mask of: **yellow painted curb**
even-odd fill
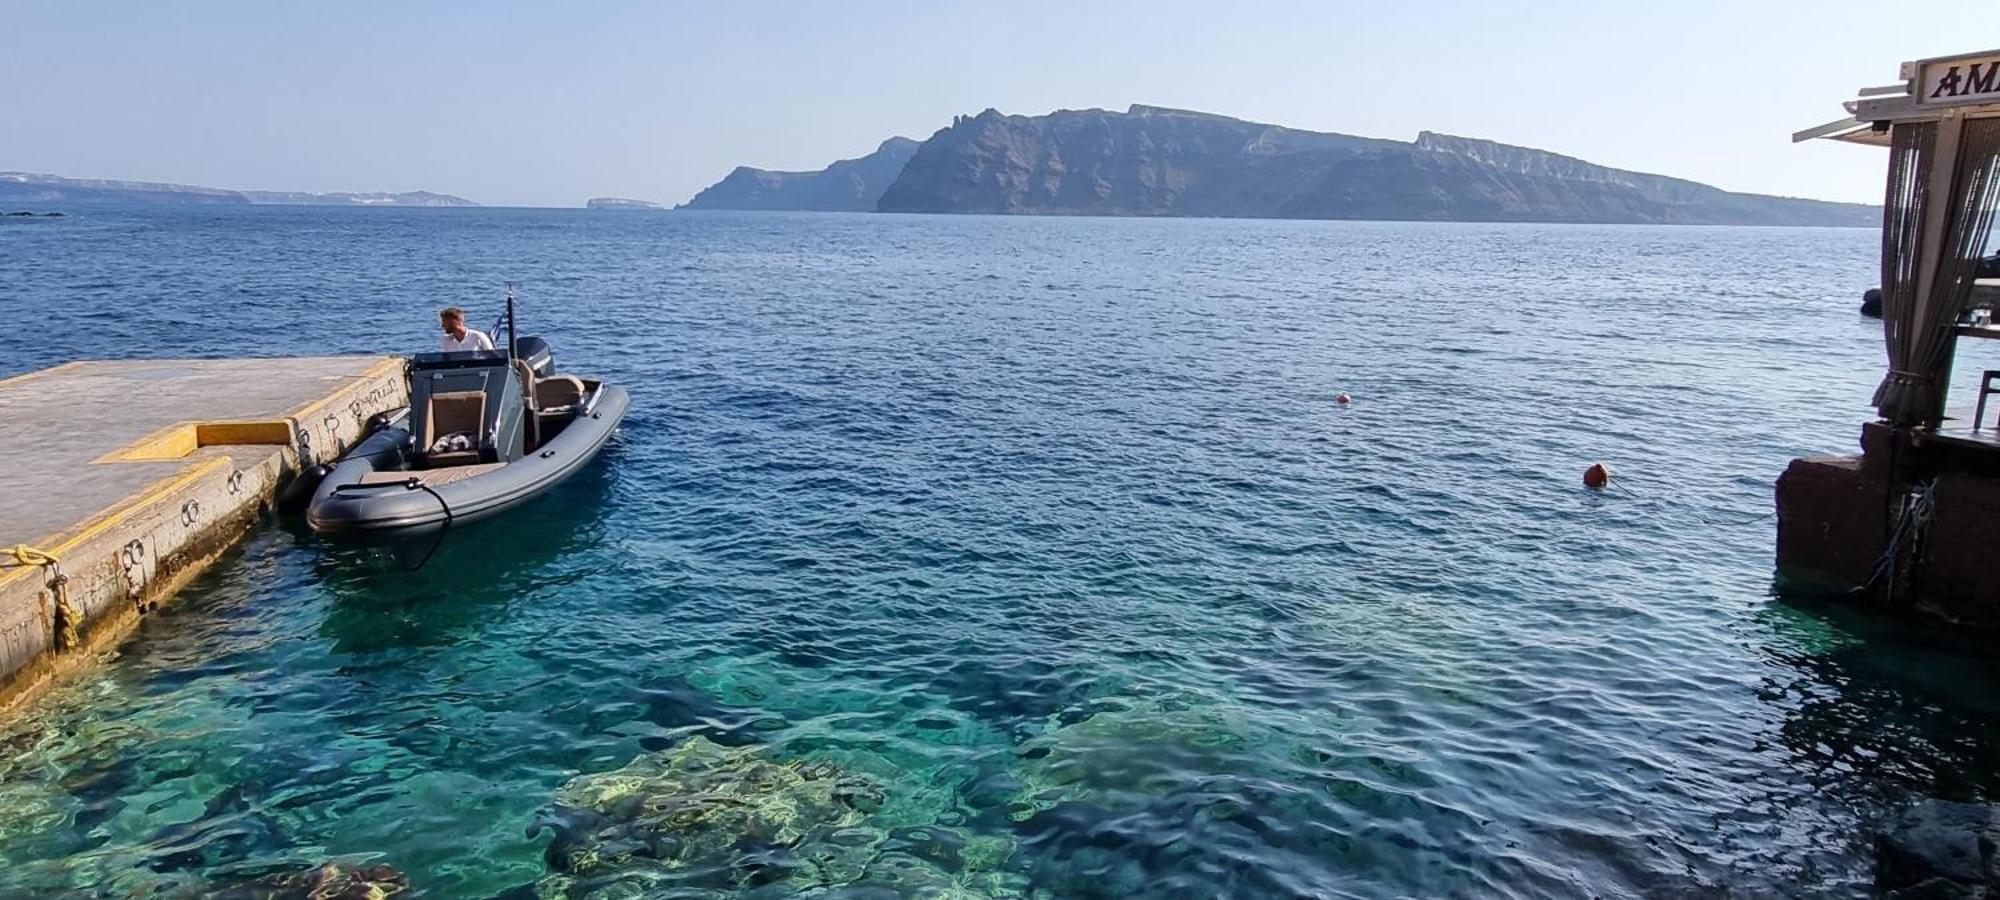
[[[126,446],[92,460],[92,464],[165,461],[183,458],[200,448],[227,445],[273,445],[288,446],[296,442],[291,420],[228,420],[207,422],[184,422],[164,427]]]

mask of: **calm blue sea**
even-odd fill
[[[427,897],[863,890],[955,897],[1865,895],[1872,824],[1915,796],[2000,796],[2000,671],[1873,614],[1773,596],[1771,483],[1793,455],[1852,448],[1881,364],[1880,329],[1852,312],[1874,274],[1875,234],[1846,230],[551,211],[258,208],[109,212],[0,223],[0,376],[80,357],[406,352],[431,346],[435,307],[462,304],[484,322],[516,281],[526,327],[551,339],[561,366],[628,384],[634,404],[620,436],[593,470],[515,517],[455,535],[420,574],[275,518],[92,670],[0,730],[0,895],[197,893],[233,879],[327,859],[390,863]],[[543,851],[577,818],[553,805],[571,779],[665,759],[668,779],[617,776],[637,809],[698,795],[725,812],[597,852],[588,875],[552,873]],[[1602,459],[1623,490],[1584,491],[1580,471]],[[827,801],[831,781],[865,785],[866,802]]]

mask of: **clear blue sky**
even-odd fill
[[[1894,82],[1898,61],[2000,44],[2000,5],[1958,2],[1923,13],[1896,3],[1299,3],[1233,2],[775,3],[681,7],[664,3],[134,2],[0,0],[0,55],[7,76],[0,111],[0,168],[291,191],[435,189],[494,205],[574,205],[599,194],[679,203],[738,164],[805,169],[866,152],[892,133],[924,138],[957,115],[992,106],[1013,114],[1146,103],[1198,109],[1293,126],[1407,140],[1423,128],[1534,146],[1616,166],[1688,177],[1736,190],[1879,202],[1882,152],[1862,147],[1788,144],[1789,132],[1833,118],[1856,87]]]

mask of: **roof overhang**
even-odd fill
[[[1969,118],[2000,117],[2000,49],[1904,62],[1901,66],[1899,84],[1860,89],[1856,98],[1842,104],[1848,116],[1794,133],[1793,142],[1819,138],[1882,146],[1888,146],[1890,128],[1894,123],[1933,121],[1953,116]]]

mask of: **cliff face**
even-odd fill
[[[1419,220],[1879,226],[1875,207],[1727,192],[1695,182],[1609,168],[1540,150],[1424,132],[1412,143],[1296,130],[1199,113],[1136,105],[1123,114],[1099,110],[1061,111],[1040,117],[1006,116],[994,110],[959,119],[924,142],[877,204],[881,211]]]
[[[859,158],[838,161],[817,172],[787,172],[741,167],[688,201],[686,208],[707,209],[874,211],[882,194],[917,150],[918,142],[896,136],[882,143],[875,152]]]
[[[994,110],[959,119],[926,142],[883,196],[880,210],[906,212],[1052,213],[1107,215],[1275,215],[1275,208],[1297,194],[1315,169],[1400,145],[1391,141],[1302,131],[1223,117],[1136,105],[1124,115],[1096,110],[1062,111],[1039,117],[1005,116]]]

